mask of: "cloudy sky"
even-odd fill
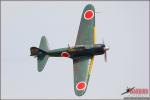
[[[23,2],[15,1],[2,1],[1,6],[1,67],[1,76],[2,98],[9,99],[30,99],[34,98],[35,99],[66,98],[83,99],[90,98],[101,99],[120,98],[127,97],[133,95],[127,94],[122,96],[121,93],[124,92],[127,87],[146,88],[149,88],[149,5],[148,1],[107,1],[83,2],[79,1],[75,2],[61,1],[54,2],[42,1],[21,1]],[[108,61],[106,64],[104,61],[104,55],[96,56],[95,59],[92,72],[87,90],[85,94],[81,97],[77,97],[74,92],[73,85],[73,65],[71,59],[59,58],[51,58],[49,59],[45,68],[41,73],[37,72],[37,64],[36,59],[30,56],[30,52],[29,50],[31,46],[39,46],[40,38],[44,35],[46,36],[49,42],[49,48],[54,49],[63,47],[67,47],[67,44],[74,46],[79,26],[82,11],[87,4],[94,4],[96,12],[101,12],[96,14],[96,19],[97,43],[102,43],[103,38],[106,44],[110,49],[108,52]]]

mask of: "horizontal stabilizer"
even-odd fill
[[[39,49],[43,50],[47,52],[48,52],[49,48],[48,49],[48,44],[47,40],[45,36],[42,36],[40,43]]]
[[[47,54],[43,54],[45,55],[38,56],[37,59],[38,67],[38,71],[41,72],[44,68],[46,64],[49,57]],[[45,36],[42,36],[40,43],[39,49],[43,50],[43,51],[48,52],[49,48],[48,50],[48,43]],[[44,53],[45,52],[43,52],[43,53]]]
[[[49,57],[48,55],[45,55],[37,57],[38,69],[39,72],[41,72],[44,68],[46,64]]]

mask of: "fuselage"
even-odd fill
[[[99,55],[104,54],[105,50],[104,52],[105,45],[103,44],[96,44],[94,45],[78,45],[73,47],[69,47],[57,49],[51,50],[48,51],[48,55],[51,57],[65,57],[74,58],[82,56],[88,56]]]

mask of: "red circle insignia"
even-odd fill
[[[93,10],[87,10],[86,12],[85,10],[84,17],[87,21],[88,20],[92,19],[94,17],[94,13]]]
[[[70,57],[70,54],[67,52],[62,52],[61,55],[63,57]]]
[[[86,88],[86,83],[83,81],[79,82],[78,82],[76,86],[76,87],[78,91],[83,90]]]

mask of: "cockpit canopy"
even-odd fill
[[[85,49],[94,48],[98,48],[105,47],[105,45],[103,44],[96,44],[92,45],[77,45],[73,48],[81,49]]]

